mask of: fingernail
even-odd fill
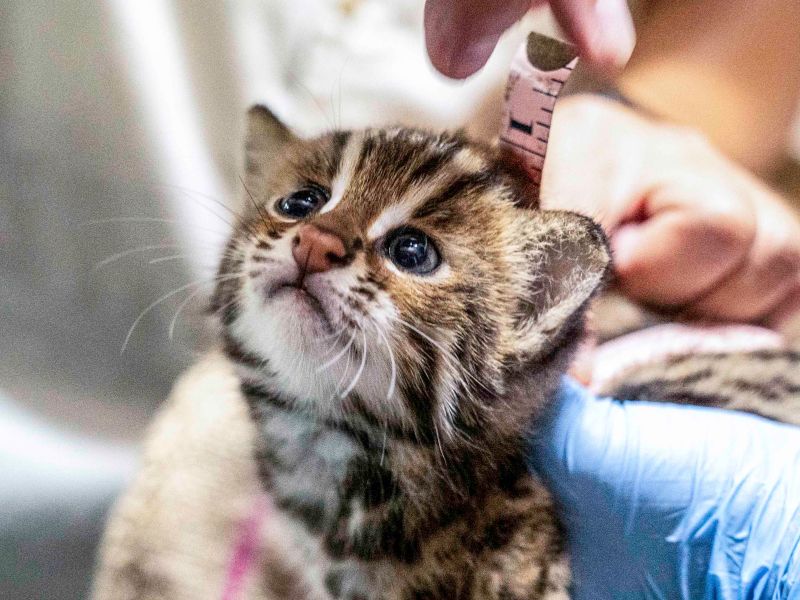
[[[594,8],[597,26],[597,31],[592,50],[596,62],[613,66],[620,69],[628,62],[633,51],[636,41],[634,24],[626,0],[597,0]]]

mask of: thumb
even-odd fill
[[[563,28],[567,35],[577,46],[582,57],[597,69],[613,72],[624,67],[633,52],[635,41],[635,33],[633,21],[626,0],[550,0],[551,9],[559,24]]]
[[[688,303],[710,290],[737,267],[745,259],[753,240],[754,232],[750,212],[722,204],[715,208],[714,202],[701,199],[692,203],[677,201],[666,193],[657,193],[644,201],[640,220],[622,224],[613,231],[611,238],[617,277],[623,291],[638,301],[664,306],[680,306]]]

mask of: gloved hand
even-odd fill
[[[680,598],[800,598],[800,428],[775,423],[750,415],[721,410],[642,402],[624,402],[595,397],[572,380],[565,378],[553,407],[531,438],[529,466],[543,478],[558,502],[568,533],[577,599]]]

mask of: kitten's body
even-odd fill
[[[310,559],[303,574],[316,598],[452,599],[565,597],[569,579],[561,533],[548,493],[524,471],[523,455],[511,456],[489,477],[480,480],[469,457],[445,463],[434,445],[424,445],[375,432],[326,425],[275,407],[263,408],[263,396],[249,396],[248,400],[258,414],[256,421],[260,426],[257,457],[262,480],[276,505],[294,520],[303,531],[295,540],[307,546]],[[441,472],[448,467],[460,475],[458,480]]]
[[[459,137],[402,129],[339,133],[309,142],[295,140],[265,110],[256,108],[250,115],[246,187],[255,207],[229,245],[214,303],[222,322],[225,352],[235,367],[254,427],[258,477],[279,510],[282,548],[273,548],[258,596],[326,600],[504,600],[569,597],[569,571],[562,533],[547,491],[525,469],[525,436],[554,393],[581,332],[584,307],[604,277],[610,257],[598,226],[577,215],[520,208],[528,192],[524,180],[494,151]],[[106,569],[97,599],[182,597],[148,590],[147,575],[138,595],[113,595],[125,559]],[[799,397],[794,383],[782,387],[782,400]],[[312,210],[294,219],[286,214],[311,206]]]
[[[582,308],[604,275],[609,258],[601,232],[588,220],[564,213],[536,213],[516,206],[525,199],[526,181],[505,166],[493,151],[456,136],[399,129],[338,134],[312,143],[287,142],[287,158],[278,168],[253,151],[274,122],[265,112],[252,114],[248,188],[263,213],[310,181],[330,192],[321,209],[301,221],[342,240],[340,262],[306,278],[302,259],[274,267],[260,282],[257,270],[262,262],[279,261],[301,244],[302,228],[278,214],[254,215],[246,233],[234,237],[221,275],[243,270],[257,286],[236,280],[221,283],[215,302],[222,309],[227,353],[238,365],[244,394],[259,431],[256,454],[261,480],[279,508],[296,521],[311,558],[303,576],[317,598],[448,599],[565,597],[569,580],[561,533],[547,493],[524,468],[524,436],[530,423],[552,395],[582,326]],[[432,273],[410,274],[391,264],[383,240],[410,227],[428,232],[445,260]],[[288,307],[270,281],[288,282],[299,276],[326,314],[327,327],[316,329],[312,318],[287,327],[278,319],[292,319],[305,298],[293,289]],[[274,328],[268,340],[254,331],[264,326]],[[261,293],[271,306],[259,306]],[[276,349],[273,337],[284,336]]]

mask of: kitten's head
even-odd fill
[[[213,305],[222,317],[228,353],[242,365],[246,375],[279,395],[284,403],[334,419],[358,418],[417,435],[455,436],[467,429],[481,428],[491,410],[522,421],[552,388],[565,359],[557,359],[574,346],[581,332],[584,307],[606,273],[610,256],[600,228],[588,219],[571,213],[528,209],[527,181],[498,150],[472,142],[459,134],[436,134],[404,128],[338,132],[307,141],[295,138],[268,110],[257,106],[249,111],[244,184],[250,211],[229,244]],[[528,396],[512,393],[524,385]]]

